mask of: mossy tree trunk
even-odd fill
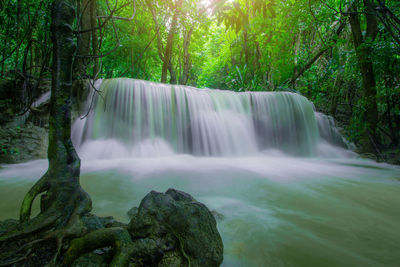
[[[373,3],[369,0],[363,0],[365,11],[364,13],[366,21],[366,25],[365,37],[363,34],[360,22],[359,11],[357,8],[357,1],[355,1],[350,11],[349,20],[351,27],[354,45],[362,78],[363,93],[366,102],[364,106],[365,110],[362,116],[366,123],[366,125],[362,131],[363,137],[362,146],[367,150],[371,151],[376,150],[376,131],[378,120],[378,113],[376,96],[377,94],[376,87],[376,83],[371,55],[372,55],[372,44],[378,32],[377,21],[373,11],[374,10]]]
[[[100,69],[100,62],[98,57],[99,53],[99,45],[97,29],[96,29],[98,25],[97,24],[97,4],[96,0],[91,0],[90,5],[90,24],[92,31],[92,45],[94,58],[93,75],[93,80],[94,78],[95,80],[99,73]]]
[[[79,29],[81,32],[78,36],[78,44],[77,55],[76,59],[74,63],[74,72],[79,76],[76,78],[87,78],[87,76],[93,78],[97,77],[100,70],[100,61],[98,57],[99,53],[99,49],[97,17],[97,4],[96,0],[79,0],[77,4],[78,4],[78,9],[77,7],[79,22]],[[89,76],[87,73],[87,69],[91,61],[93,61],[93,72]],[[94,56],[91,59],[89,56],[91,54]],[[92,47],[92,53],[90,52]]]
[[[78,21],[79,25],[79,30],[84,31],[80,35],[79,33],[77,42],[78,44],[77,55],[79,56],[75,59],[74,66],[74,71],[77,76],[85,77],[86,72],[86,68],[88,64],[88,60],[86,57],[82,57],[90,54],[91,33],[90,28],[91,30],[90,5],[90,0],[83,0],[77,1],[78,6],[77,11],[80,16],[80,21]]]
[[[86,229],[82,217],[91,210],[91,200],[88,194],[81,188],[79,180],[80,170],[80,160],[70,140],[71,126],[72,69],[74,55],[76,48],[72,27],[75,17],[74,0],[53,0],[51,13],[52,20],[51,29],[53,49],[52,84],[50,106],[49,131],[49,144],[48,153],[49,167],[46,173],[27,193],[22,204],[20,214],[20,223],[16,228],[0,238],[1,248],[9,248],[14,251],[6,251],[0,260],[0,266],[8,266],[18,262],[25,262],[31,255],[38,256],[31,253],[33,248],[41,247],[43,241],[55,240],[57,246],[49,249],[51,256],[39,254],[45,258],[46,266],[69,266],[80,256],[97,248],[112,247],[113,257],[109,266],[121,267],[129,266],[132,257],[138,262],[150,262],[152,267],[164,254],[180,247],[183,254],[188,260],[190,266],[190,259],[185,255],[181,239],[164,241],[155,235],[149,234],[139,238],[132,238],[132,233],[128,231],[129,227],[120,223],[117,227],[102,228],[94,230]],[[183,197],[196,207],[202,209],[194,213],[206,215],[194,218],[197,224],[201,218],[206,218],[205,223],[218,243],[217,258],[217,265],[205,264],[209,266],[218,266],[222,261],[222,241],[216,229],[216,221],[210,212],[200,203],[193,203],[194,199],[185,193],[169,190],[172,195],[167,197],[170,201],[164,203],[172,203],[172,196],[177,196],[176,202]],[[40,214],[31,219],[31,209],[34,199],[41,194]],[[163,226],[157,230],[164,238],[167,227]],[[193,223],[187,222],[185,230],[192,229]],[[179,218],[179,220],[189,217],[185,214]],[[174,210],[171,205],[166,210]],[[70,242],[66,238],[76,238]],[[202,244],[209,245],[203,239]],[[62,250],[67,245],[69,250]],[[134,222],[129,226],[134,227]]]
[[[57,240],[57,248],[56,259],[64,237],[71,236],[81,236],[85,230],[80,219],[83,214],[91,211],[91,201],[89,195],[81,188],[79,180],[80,170],[80,160],[73,146],[70,138],[71,124],[71,115],[70,111],[72,82],[72,65],[73,57],[76,47],[72,30],[72,24],[75,18],[74,0],[53,0],[51,13],[52,18],[51,31],[52,36],[53,52],[52,81],[49,126],[49,144],[48,153],[49,167],[46,173],[27,193],[22,204],[20,214],[20,227],[19,231],[3,236],[0,241],[17,238],[38,232],[44,232],[44,239],[53,238]],[[40,210],[39,215],[31,219],[31,207],[34,200],[41,193]]]

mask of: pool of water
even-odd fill
[[[93,212],[100,216],[113,216],[119,220],[127,222],[126,212],[133,206],[138,206],[142,198],[151,190],[164,192],[169,188],[176,188],[187,192],[219,214],[217,222],[225,247],[224,266],[400,266],[400,168],[359,159],[325,159],[288,157],[278,153],[261,156],[225,158],[195,157],[188,155],[171,155],[167,157],[99,159],[82,160],[81,183],[93,199]],[[38,160],[22,164],[4,165],[0,170],[0,220],[18,217],[19,207],[25,193],[47,169],[47,160]],[[36,202],[33,210],[39,210]]]

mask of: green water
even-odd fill
[[[150,190],[165,191],[171,187],[186,191],[218,213],[217,222],[225,247],[224,266],[400,266],[400,172],[398,168],[361,160],[330,160],[295,158],[270,156],[247,158],[199,158],[188,156],[174,156],[166,158],[153,158],[83,161],[81,181],[83,186],[91,195],[93,202],[93,212],[101,216],[113,216],[119,220],[127,222],[126,212],[133,206],[138,206],[141,200]],[[46,161],[36,161],[20,165],[6,165],[0,172],[0,219],[17,217],[19,206],[24,194],[38,177],[44,172],[47,166]]]

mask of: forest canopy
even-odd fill
[[[377,0],[171,0],[78,0],[74,30],[78,45],[74,59],[74,79],[127,77],[162,82],[237,91],[291,91],[300,93],[313,101],[317,109],[333,116],[344,129],[346,136],[365,150],[379,155],[384,150],[398,148],[400,128],[400,1]],[[0,11],[0,80],[11,80],[20,85],[24,93],[24,105],[29,106],[51,75],[50,7],[52,0],[1,0]],[[0,108],[5,109],[13,99],[1,98]]]

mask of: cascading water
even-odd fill
[[[135,205],[151,190],[164,192],[171,187],[188,192],[217,214],[217,225],[224,243],[224,267],[289,266],[397,266],[400,261],[400,211],[400,169],[395,167],[357,158],[355,153],[350,152],[331,119],[323,114],[315,112],[311,103],[304,97],[291,93],[246,92],[242,93],[160,84],[127,79],[103,80],[100,95],[90,95],[87,108],[93,107],[85,119],[75,121],[73,128],[73,141],[82,160],[80,182],[93,199],[93,212],[100,216],[113,216],[119,220],[127,222],[126,212]],[[0,220],[12,217],[17,218],[20,202],[29,187],[47,171],[47,160],[40,160],[16,165],[4,165],[0,170]],[[34,211],[39,211],[39,205],[34,203]]]
[[[30,109],[29,109],[23,114],[15,117],[13,121],[7,125],[11,127],[20,126],[24,124],[25,124],[30,114]],[[51,92],[49,91],[44,93],[31,104],[31,108],[36,108],[38,107],[44,103],[48,102],[50,100]],[[37,124],[41,125],[41,121]]]
[[[288,92],[248,92],[240,93],[219,90],[201,89],[186,86],[159,84],[145,81],[128,79],[111,79],[103,82],[100,88],[100,94],[95,97],[93,110],[84,121],[79,121],[74,124],[72,137],[75,145],[81,148],[90,147],[94,157],[137,156],[148,156],[165,155],[171,153],[184,153],[202,156],[236,156],[253,155],[269,149],[276,149],[292,155],[309,156],[318,155],[318,144],[330,135],[320,135],[319,127],[322,133],[331,132],[335,129],[333,123],[325,122],[329,119],[314,112],[312,104],[303,96]]]

